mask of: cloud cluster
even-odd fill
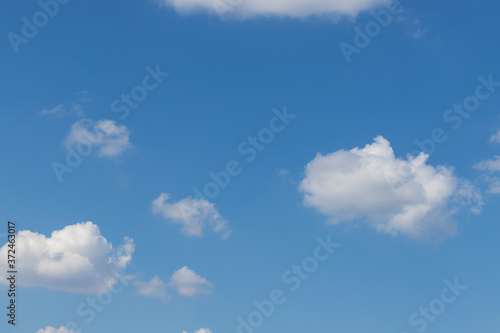
[[[93,294],[99,294],[109,289],[118,281],[120,274],[130,263],[134,249],[134,244],[132,239],[125,237],[123,245],[115,249],[101,234],[98,226],[91,222],[84,222],[67,226],[61,230],[53,231],[50,237],[28,230],[20,231],[16,237],[17,248],[20,255],[17,262],[18,270],[23,273],[18,276],[18,285],[27,286],[36,286],[49,289],[76,293]],[[8,242],[0,250],[0,257],[7,258]],[[0,271],[7,272],[6,261],[0,261]],[[5,284],[7,280],[1,279],[0,284]]]
[[[36,332],[37,333],[78,333],[81,331],[69,330],[66,327],[62,326],[58,329],[57,329],[53,327],[49,326],[44,329],[41,329]]]
[[[67,137],[64,142],[67,146],[76,148],[79,151],[83,150],[88,151],[92,151],[92,147],[98,147],[98,156],[112,158],[120,155],[132,147],[129,140],[130,130],[124,125],[118,125],[114,120],[100,120],[96,122],[88,119],[82,119],[73,124]],[[83,149],[82,146],[88,147]]]
[[[205,229],[209,226],[215,233],[221,233],[223,239],[227,238],[231,232],[228,223],[220,215],[213,204],[203,199],[194,199],[190,197],[171,203],[166,202],[170,199],[170,194],[161,193],[159,197],[152,202],[152,209],[154,214],[160,214],[165,218],[175,223],[182,225],[182,232],[189,236],[203,236]]]
[[[478,213],[482,204],[480,193],[469,182],[455,177],[451,168],[440,166],[434,167],[427,164],[428,155],[422,153],[417,157],[409,156],[405,159],[396,158],[389,142],[379,135],[374,143],[347,151],[341,150],[325,155],[318,154],[305,168],[305,177],[298,188],[305,194],[304,200],[306,205],[313,207],[330,217],[330,223],[338,223],[356,220],[365,221],[381,232],[394,235],[401,234],[416,238],[454,236],[458,228],[452,218],[460,206],[469,206],[472,212]]]
[[[189,14],[202,12],[212,14],[219,14],[223,11],[239,18],[246,18],[258,16],[274,16],[300,18],[322,15],[333,15],[337,17],[342,15],[351,16],[356,16],[359,12],[369,10],[376,7],[390,4],[393,0],[272,0],[274,1],[266,0],[156,0],[160,3],[173,8],[179,13],[184,14]]]

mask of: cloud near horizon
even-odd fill
[[[466,180],[455,177],[452,168],[443,166],[433,167],[427,163],[428,155],[422,153],[416,157],[409,156],[405,159],[396,158],[389,142],[381,136],[377,136],[372,144],[368,144],[362,149],[341,150],[325,155],[319,154],[305,167],[305,177],[298,188],[304,193],[304,204],[313,207],[330,217],[330,223],[335,224],[353,221],[364,221],[380,232],[394,235],[401,234],[415,238],[442,238],[457,235],[457,225],[452,216],[457,213],[460,207],[470,207],[471,212],[478,214],[482,203],[480,192]]]
[[[391,4],[393,0],[276,0],[272,1],[266,0],[156,0],[159,4],[174,8],[178,13],[183,14],[205,13],[219,15],[223,13],[232,17],[240,19],[250,18],[260,16],[273,16],[299,18],[303,18],[314,16],[330,15],[335,17],[346,16],[356,16],[359,12],[369,10],[374,8]]]
[[[67,226],[60,230],[53,231],[50,237],[27,230],[19,231],[16,237],[16,247],[21,255],[17,262],[18,270],[23,273],[18,276],[18,282],[20,286],[35,287],[40,287],[52,290],[96,295],[105,292],[117,283],[123,271],[131,261],[134,250],[134,244],[131,238],[125,237],[123,245],[115,249],[101,234],[98,226],[91,222],[84,222]],[[8,242],[0,250],[0,256],[7,258]],[[3,272],[7,271],[6,261],[0,261],[0,268]],[[0,284],[5,284],[9,281],[2,279]]]

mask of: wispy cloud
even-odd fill
[[[429,29],[425,27],[423,28],[418,28],[412,35],[412,37],[417,39],[422,37],[427,33]]]
[[[500,144],[500,131],[496,132],[498,133],[493,134],[490,138],[490,143]]]
[[[41,111],[37,113],[40,116],[46,116],[56,118],[63,118],[67,116],[85,117],[86,115],[81,104],[76,103],[72,103],[71,107],[67,108],[64,104],[61,103],[56,106],[52,108],[45,108]]]

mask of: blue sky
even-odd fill
[[[9,325],[3,312],[0,331],[27,333],[109,332],[224,333],[341,331],[346,332],[498,332],[498,236],[500,117],[500,74],[497,21],[500,4],[494,1],[375,1],[249,0],[226,2],[224,13],[218,12],[211,1],[196,0],[128,1],[58,1],[59,11],[40,25],[36,34],[28,39],[24,25],[42,10],[37,1],[4,2],[0,13],[2,76],[0,83],[0,132],[3,161],[0,165],[1,233],[7,233],[7,219],[16,220],[19,271],[16,326]],[[252,303],[267,304],[276,290],[284,292],[268,317]],[[292,270],[294,265],[310,267],[307,280]],[[381,26],[371,12],[386,13],[391,21]],[[329,238],[338,248],[321,247],[322,261],[314,254]],[[6,273],[6,245],[0,249],[2,274]],[[2,304],[8,304],[7,286],[1,282]],[[96,298],[99,310],[89,310],[88,299]],[[345,44],[358,52],[345,56]],[[221,175],[217,186],[210,173]],[[431,307],[429,318],[419,311]],[[466,290],[450,288],[456,282]],[[460,111],[453,105],[466,103]]]

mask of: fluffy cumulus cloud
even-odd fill
[[[171,203],[166,202],[170,199],[170,194],[161,193],[159,197],[152,202],[152,209],[154,214],[160,214],[165,218],[175,223],[182,225],[182,232],[189,236],[203,236],[205,229],[208,227],[217,233],[221,233],[223,239],[227,238],[231,232],[227,221],[223,219],[216,209],[214,204],[202,199],[194,199],[190,197]]]
[[[134,283],[137,287],[137,291],[140,295],[148,297],[160,298],[165,301],[168,297],[166,290],[167,284],[163,281],[158,276],[154,276],[150,281],[143,282],[139,281],[135,281]]]
[[[96,122],[88,119],[83,119],[78,121],[71,126],[69,134],[64,143],[69,147],[72,147],[77,150],[79,154],[84,156],[89,154],[96,149],[100,157],[107,157],[111,158],[116,157],[122,154],[132,147],[129,139],[130,131],[125,125],[118,125],[115,121],[109,120],[100,120]]]
[[[428,155],[422,153],[416,157],[409,156],[405,159],[396,158],[389,142],[379,135],[374,142],[361,149],[341,150],[325,155],[318,154],[305,168],[305,177],[298,188],[305,194],[304,203],[329,216],[331,224],[352,221],[365,221],[381,232],[392,234],[403,234],[414,238],[433,237],[439,238],[456,235],[457,226],[452,217],[461,206],[468,206],[473,213],[479,213],[482,203],[480,193],[468,181],[454,177],[452,169],[444,166],[433,167],[427,163]]]
[[[233,17],[244,18],[259,16],[276,16],[302,18],[318,15],[332,15],[336,17],[344,15],[351,16],[355,16],[361,11],[369,10],[376,7],[390,4],[393,0],[272,0],[274,1],[266,0],[156,0],[160,3],[173,8],[178,12],[182,14],[187,14],[203,12],[214,14],[219,14],[232,15]]]
[[[80,331],[70,330],[69,330],[65,327],[63,327],[63,326],[58,329],[50,326],[46,327],[46,328],[38,330],[36,333],[80,333]]]
[[[134,244],[132,239],[125,237],[123,245],[115,249],[101,234],[98,226],[91,222],[84,222],[67,226],[61,230],[53,231],[50,237],[28,230],[20,231],[16,237],[17,251],[21,254],[18,260],[18,270],[23,273],[18,276],[18,285],[27,286],[37,286],[53,290],[89,294],[99,294],[106,291],[118,282],[121,273],[130,263],[134,249]],[[6,243],[0,250],[0,256],[6,259],[8,247]],[[7,269],[5,261],[0,261],[0,270],[5,272]],[[1,279],[0,283],[6,284],[7,280]]]
[[[198,275],[192,270],[185,266],[184,267],[174,272],[168,285],[175,287],[178,293],[183,296],[187,296],[191,297],[197,294],[204,294],[209,293],[212,286],[211,282],[204,278]]]

